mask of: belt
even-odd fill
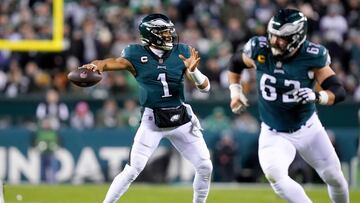
[[[269,130],[276,132],[283,133],[293,133],[299,130],[300,130],[301,127],[296,128],[294,129],[280,130],[275,129],[270,127]]]

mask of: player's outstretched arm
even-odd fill
[[[248,105],[248,101],[246,97],[243,92],[241,82],[241,74],[243,69],[248,68],[255,68],[255,64],[253,60],[241,52],[238,52],[233,55],[230,61],[228,75],[230,94],[231,100],[230,104],[230,108],[231,108],[233,113],[240,113],[245,110]]]
[[[190,56],[189,58],[185,58],[183,55],[179,55],[179,58],[183,60],[185,67],[186,65],[187,70],[185,73],[188,79],[194,82],[194,83],[199,90],[203,92],[209,92],[210,88],[210,83],[207,77],[199,71],[197,67],[198,67],[200,61],[200,57],[198,51],[197,52],[194,48],[190,47]]]
[[[82,67],[82,68],[86,68],[93,71],[97,71],[100,73],[102,73],[104,71],[108,71],[127,70],[131,72],[131,73],[135,75],[135,70],[132,64],[127,60],[124,58],[120,57],[118,58],[109,58],[102,60],[95,60],[88,64],[84,64]]]
[[[323,90],[316,92],[312,89],[308,88],[301,88],[294,93],[298,97],[297,101],[304,104],[309,103],[318,103],[324,105],[331,105],[335,104],[344,100],[346,95],[346,91],[337,78],[333,70],[328,65],[320,69],[315,70],[314,73],[316,81],[319,83]]]

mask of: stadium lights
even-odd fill
[[[53,0],[53,38],[50,40],[18,40],[16,41],[0,39],[0,49],[4,50],[19,51],[31,51],[54,52],[63,51],[63,26],[64,21],[63,10],[63,0]]]

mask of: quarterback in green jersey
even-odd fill
[[[287,201],[293,203],[308,203],[312,202],[298,183],[289,177],[288,172],[289,167],[298,152],[307,163],[312,166],[327,185],[330,198],[333,203],[349,203],[348,185],[341,170],[340,162],[337,156],[328,136],[317,115],[315,104],[326,105],[332,105],[343,100],[345,96],[345,91],[330,67],[330,57],[326,47],[306,40],[307,20],[304,14],[294,9],[280,9],[271,19],[267,27],[268,37],[257,36],[250,39],[245,45],[242,50],[234,54],[230,62],[228,75],[230,86],[231,100],[230,107],[234,113],[239,113],[244,110],[247,105],[247,100],[242,91],[241,80],[241,73],[244,68],[251,68],[256,69],[256,77],[259,112],[262,123],[259,139],[259,149],[258,154],[261,167],[275,193]],[[314,91],[315,81],[321,86],[322,90],[318,92]]]
[[[149,158],[157,147],[162,138],[168,138],[183,157],[191,162],[196,171],[193,186],[194,192],[193,203],[205,203],[208,195],[212,170],[212,165],[209,152],[203,137],[200,124],[190,105],[184,103],[184,77],[194,83],[200,91],[208,92],[210,88],[209,79],[197,69],[200,59],[198,52],[187,45],[176,43],[176,34],[174,25],[167,16],[160,14],[150,14],[142,19],[139,28],[142,44],[132,44],[124,49],[120,57],[94,61],[89,64],[82,65],[86,68],[98,72],[108,71],[127,70],[133,74],[138,83],[140,91],[139,100],[143,110],[142,118],[131,149],[130,160],[121,173],[114,178],[103,203],[110,203],[115,202],[122,196],[144,168]]]

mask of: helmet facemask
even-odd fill
[[[161,14],[153,14],[144,18],[139,27],[140,32],[141,36],[141,40],[143,44],[155,47],[156,48],[167,51],[172,49],[177,38],[177,37],[174,25],[167,17]]]
[[[296,10],[288,9],[280,10],[275,16],[271,18],[267,28],[269,41],[273,35],[280,38],[284,39],[287,43],[286,47],[282,48],[274,46],[275,45],[270,44],[272,53],[276,57],[281,59],[286,58],[290,56],[303,44],[306,39],[307,25],[307,20],[305,16],[300,12]]]
[[[167,28],[169,27],[159,28],[161,29],[154,28],[149,31],[154,34],[156,37],[160,39],[161,40],[157,43],[151,44],[155,47],[164,50],[171,50],[173,47],[174,41],[175,43],[176,35],[175,28],[173,27]]]

